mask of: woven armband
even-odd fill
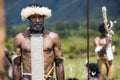
[[[60,57],[55,57],[56,59],[60,59],[64,60],[66,59],[62,56],[58,56]]]
[[[21,56],[22,55],[13,55],[12,57],[12,61],[13,61],[17,58]]]

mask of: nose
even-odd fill
[[[37,17],[36,20],[36,22],[40,22],[40,18]]]
[[[43,18],[41,18],[37,17],[36,20],[36,22],[43,22]]]

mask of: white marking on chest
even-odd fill
[[[32,69],[32,80],[44,80],[44,62],[43,49],[43,36],[42,38],[41,34],[32,34],[31,41],[31,55]]]

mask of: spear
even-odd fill
[[[89,65],[89,0],[87,0],[87,59]],[[89,68],[87,68],[88,76],[88,80],[89,80]],[[88,67],[89,67],[89,66],[88,65]]]

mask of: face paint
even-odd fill
[[[44,28],[44,23],[32,22],[29,23],[30,28],[36,32],[42,31]]]

